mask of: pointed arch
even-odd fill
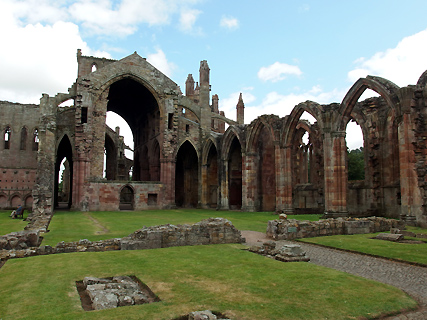
[[[342,102],[339,109],[339,114],[342,118],[337,119],[336,128],[337,131],[344,131],[350,117],[351,113],[359,98],[367,89],[371,89],[380,95],[386,102],[389,107],[394,110],[397,115],[400,115],[400,104],[398,96],[399,87],[391,81],[380,77],[368,76],[368,77],[357,80],[347,93]]]
[[[175,202],[178,207],[197,207],[199,199],[199,168],[197,151],[189,140],[185,140],[181,145],[176,155],[175,185]]]
[[[219,192],[219,162],[218,151],[214,139],[211,137],[206,140],[206,141],[203,147],[202,158],[202,197],[203,195],[202,202],[206,207],[211,208],[215,208],[218,206]]]
[[[310,101],[305,102],[301,103],[296,106],[292,109],[291,113],[287,119],[282,132],[282,141],[281,146],[290,146],[294,139],[295,130],[298,124],[303,113],[306,112],[315,118],[319,126],[319,127],[323,129],[323,120],[321,115],[324,111],[324,107],[316,102]]]
[[[67,179],[68,185],[66,189],[69,190],[69,194],[67,195],[68,203],[64,204],[69,208],[71,207],[72,201],[73,177],[73,149],[69,137],[65,133],[59,141],[56,151],[55,173],[54,186],[54,203],[57,208],[59,204],[59,196],[58,192],[59,188],[59,179],[60,167],[63,159],[65,158],[68,163],[69,167],[69,171],[67,174]]]
[[[242,149],[242,152],[244,152],[243,146],[245,146],[245,141],[243,133],[241,129],[237,126],[232,125],[234,126],[229,126],[224,134],[221,145],[221,158],[224,160],[228,160],[231,146],[232,142],[235,137],[238,141]]]

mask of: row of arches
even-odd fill
[[[15,140],[17,147],[19,144],[19,150],[27,150],[27,146],[29,145],[31,151],[37,151],[39,143],[39,135],[38,128],[34,128],[31,135],[29,135],[29,131],[27,127],[23,126],[20,131],[19,141]],[[3,150],[11,149],[13,144],[12,143],[12,134],[13,132],[11,126],[6,126],[3,131]]]
[[[5,193],[0,193],[0,207],[3,208],[16,208],[20,205],[21,205],[25,208],[31,208],[33,203],[33,197],[32,197],[31,193],[25,194],[23,195],[18,193],[14,193],[9,195]]]

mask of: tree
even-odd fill
[[[365,169],[364,152],[363,147],[361,147],[350,151],[347,149],[348,174],[348,180],[364,180],[365,178]]]

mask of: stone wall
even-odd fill
[[[133,193],[132,209],[135,210],[156,209],[161,207],[163,184],[159,182],[137,182],[129,181],[131,182],[119,181],[104,181],[100,182],[92,181],[87,184],[87,205],[86,210],[95,211],[116,211],[120,210],[120,197],[121,191],[124,187],[128,187]]]
[[[388,231],[392,228],[397,228],[402,229],[404,226],[404,222],[399,220],[380,218],[382,217],[370,217],[368,218],[338,218],[334,219],[332,218],[316,221],[301,221],[293,219],[285,219],[268,221],[267,232],[267,236],[276,240],[291,240],[301,238],[305,238],[323,236],[339,235],[362,234]]]
[[[34,132],[38,134],[39,122],[39,106],[31,104],[21,104],[3,101],[0,101],[0,127],[1,131],[0,148],[0,209],[15,208],[21,203],[27,210],[31,209],[33,200],[32,193],[36,178],[37,160],[37,149],[38,145],[35,141]],[[8,127],[10,133],[6,141],[5,131]]]
[[[37,255],[77,252],[94,252],[118,250],[133,250],[163,248],[167,247],[233,243],[241,243],[245,241],[241,236],[240,231],[235,228],[229,220],[221,218],[209,218],[192,225],[172,225],[168,224],[159,226],[147,227],[138,230],[126,237],[97,241],[91,241],[84,239],[74,242],[60,242],[55,247],[47,246],[43,246],[37,247],[40,241],[39,232],[25,232],[9,234],[0,238],[0,260],[6,260],[12,258],[19,258]]]

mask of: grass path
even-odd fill
[[[95,218],[87,212],[84,212],[83,215],[90,219],[94,224],[96,228],[99,228],[100,230],[95,232],[95,234],[99,235],[103,234],[107,234],[111,231],[103,225]]]

